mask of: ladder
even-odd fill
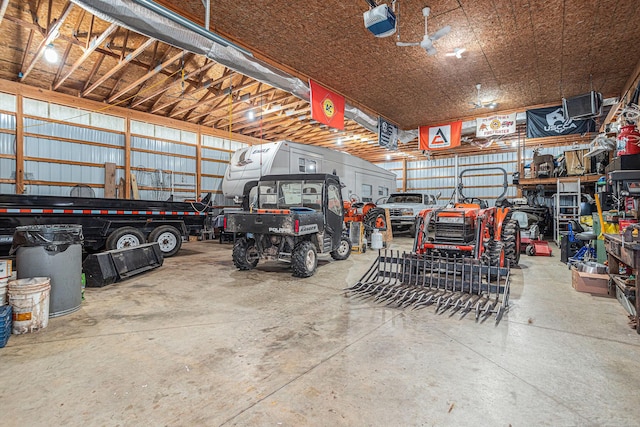
[[[557,190],[554,201],[555,211],[554,220],[555,220],[554,239],[558,247],[560,248],[562,232],[568,232],[568,224],[572,221],[579,221],[580,217],[580,210],[581,192],[580,177],[570,178],[557,179]]]

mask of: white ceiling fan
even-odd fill
[[[428,55],[435,55],[437,51],[432,43],[448,34],[451,30],[451,26],[447,25],[448,26],[443,27],[431,35],[428,35],[427,19],[430,14],[430,8],[426,7],[422,9],[422,13],[425,19],[425,32],[422,41],[418,42],[403,42],[397,41],[396,44],[398,46],[418,46],[422,47],[426,51]]]
[[[474,109],[485,108],[495,109],[498,105],[495,99],[488,102],[483,103],[480,96],[481,84],[477,82],[476,86],[477,92],[477,98],[475,102],[471,102],[469,103],[473,106],[472,108]]]

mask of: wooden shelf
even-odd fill
[[[556,186],[558,178],[562,182],[573,182],[576,178],[580,178],[581,184],[586,184],[593,183],[597,182],[602,175],[596,174],[590,174],[588,175],[580,175],[563,177],[555,178],[557,177],[543,178],[534,178],[520,179],[518,186],[523,187],[534,187],[538,185],[551,186]]]

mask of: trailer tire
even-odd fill
[[[508,219],[505,223],[502,230],[502,240],[504,247],[505,257],[509,262],[510,266],[517,266],[519,262],[521,250],[521,240],[520,229],[518,221],[514,219]]]
[[[293,276],[304,278],[312,276],[315,272],[317,267],[317,254],[315,246],[310,241],[302,241],[295,246],[291,259],[291,264],[293,272]]]
[[[157,242],[164,257],[170,257],[176,254],[180,250],[182,242],[182,237],[180,232],[175,227],[167,225],[163,225],[156,228],[148,235],[148,242]]]
[[[352,246],[349,238],[342,235],[339,246],[335,250],[330,252],[331,257],[335,260],[343,260],[347,259],[350,255]]]
[[[233,248],[232,255],[233,262],[236,268],[240,270],[245,271],[255,268],[259,260],[259,254],[256,245],[255,240],[242,237],[235,241]]]
[[[136,246],[143,244],[145,241],[143,233],[134,227],[122,227],[113,231],[108,237],[106,241],[106,248],[109,250],[119,249]]]

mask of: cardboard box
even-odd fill
[[[567,175],[570,176],[583,175],[590,172],[590,165],[591,161],[590,158],[584,158],[584,154],[589,150],[583,149],[578,150],[564,151],[566,161]]]
[[[0,260],[0,279],[11,277],[12,273],[12,261],[10,260]]]
[[[574,267],[572,267],[572,286],[576,291],[590,293],[594,295],[611,297],[615,297],[615,287],[614,285],[610,291],[609,287],[609,274],[596,274],[580,272]]]

